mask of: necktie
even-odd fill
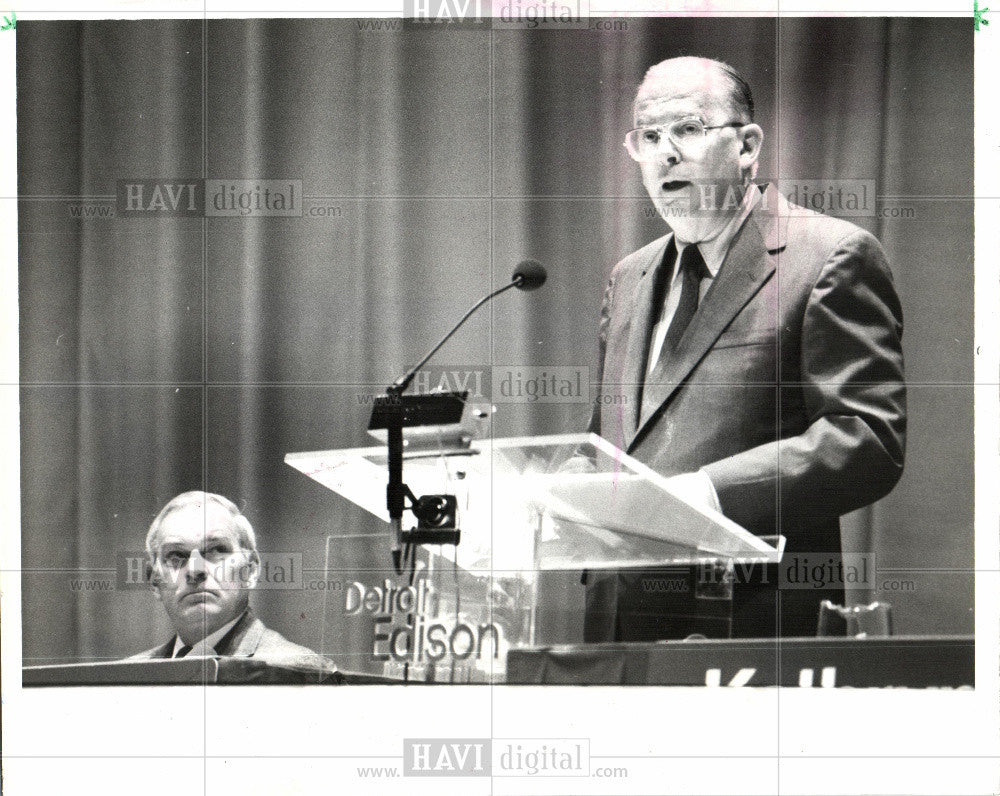
[[[679,268],[682,279],[681,293],[678,306],[670,324],[661,352],[661,359],[674,351],[695,313],[698,306],[701,279],[708,275],[707,267],[696,244],[688,244],[683,251]]]
[[[701,279],[708,275],[708,271],[697,245],[688,243],[681,256],[679,266],[681,277],[680,295],[678,304],[667,331],[656,363],[648,374],[647,379],[656,375],[662,363],[672,356],[677,345],[697,309]],[[670,267],[674,258],[670,256],[675,250],[672,242],[657,273],[654,285],[654,307],[661,308],[666,298]],[[645,383],[640,392],[640,424],[644,422],[657,407],[657,402],[651,390],[647,390]]]
[[[177,650],[177,652],[174,657],[177,658],[183,658],[192,650],[192,646],[186,644]]]

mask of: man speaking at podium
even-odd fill
[[[293,643],[264,625],[249,606],[249,596],[260,576],[260,562],[254,530],[237,506],[223,496],[199,491],[189,491],[176,496],[159,512],[148,531],[146,545],[154,593],[163,606],[177,634],[164,644],[137,655],[131,659],[177,658],[192,655],[251,657],[281,666],[332,674],[337,670],[333,662],[305,647]]]
[[[634,102],[634,126],[625,139],[628,154],[639,163],[645,189],[672,231],[623,259],[613,269],[603,302],[599,332],[599,377],[602,400],[597,401],[591,429],[670,479],[672,488],[691,502],[714,508],[757,535],[783,534],[787,539],[785,561],[796,554],[839,555],[841,548],[839,517],[887,495],[902,474],[906,425],[901,310],[884,252],[874,236],[850,223],[790,205],[773,186],[753,183],[764,132],[753,121],[753,101],[749,85],[727,64],[685,56],[661,62],[648,70]],[[737,568],[732,634],[737,637],[814,635],[820,599],[843,601],[843,587],[781,590],[775,568],[755,567],[741,579]],[[622,596],[630,592],[635,606],[643,573],[624,574],[589,585],[588,636],[596,641],[594,612],[614,618],[605,638],[634,641],[623,631]]]

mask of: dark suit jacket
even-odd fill
[[[248,609],[240,619],[215,647],[216,651],[220,656],[253,657],[286,667],[315,670],[332,673],[338,670],[331,660],[303,646],[291,642],[275,631],[268,629],[252,610]],[[176,635],[166,643],[130,657],[129,660],[172,658]]]
[[[673,235],[668,234],[626,257],[614,267],[604,298],[599,335],[599,375],[602,396],[622,396],[597,402],[591,429],[665,476],[704,469],[715,486],[724,514],[758,535],[784,534],[788,551],[840,551],[839,516],[879,499],[890,491],[902,474],[906,423],[902,349],[902,313],[884,253],[874,236],[852,224],[789,205],[771,185],[734,238],[721,267],[671,359],[644,378],[651,329],[660,309],[652,306],[653,273]],[[640,422],[643,390],[657,409]]]

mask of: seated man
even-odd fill
[[[177,634],[164,644],[129,659],[177,658],[192,655],[252,657],[283,666],[316,671],[320,674],[336,674],[333,662],[305,647],[293,643],[264,625],[249,606],[249,596],[259,577],[260,561],[253,528],[234,503],[219,495],[190,490],[175,497],[161,510],[150,527],[146,541],[151,583]]]

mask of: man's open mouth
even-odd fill
[[[661,190],[668,192],[677,191],[688,187],[691,183],[687,181],[666,181],[661,184]]]

